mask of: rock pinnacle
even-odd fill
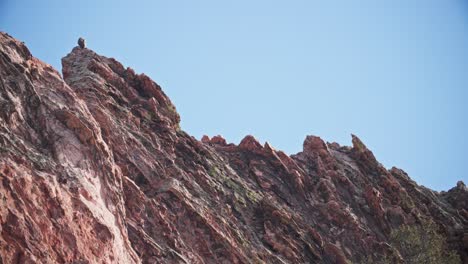
[[[86,47],[86,43],[84,38],[80,37],[78,40],[78,42],[77,42],[80,48],[84,48]]]

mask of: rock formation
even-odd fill
[[[77,42],[77,44],[78,44],[80,48],[86,48],[86,43],[84,38],[80,37]]]
[[[468,190],[463,182],[447,192],[436,192],[418,185],[400,168],[385,169],[359,139],[353,135],[353,147],[343,147],[312,136],[306,137],[303,152],[289,156],[267,144],[261,145],[253,136],[247,136],[239,145],[229,144],[220,136],[199,141],[180,129],[178,112],[159,85],[146,76],[124,67],[114,59],[101,56],[89,49],[75,48],[62,60],[63,77],[49,65],[33,57],[25,45],[4,33],[0,34],[0,263],[359,263],[369,256],[377,257],[392,254],[394,249],[388,242],[389,233],[402,224],[417,224],[423,219],[433,219],[454,250],[467,261],[468,233]]]

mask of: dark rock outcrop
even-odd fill
[[[467,260],[468,232],[468,190],[463,182],[447,192],[439,193],[418,185],[403,171],[397,168],[385,169],[361,141],[353,135],[353,147],[342,147],[335,143],[326,143],[318,137],[307,136],[302,153],[289,156],[266,143],[262,146],[253,136],[246,136],[239,145],[229,144],[220,136],[204,137],[201,142],[178,128],[180,119],[174,106],[159,86],[147,76],[124,67],[114,59],[101,56],[89,49],[75,48],[63,60],[63,78],[50,66],[33,57],[23,44],[4,33],[0,34],[0,263],[358,263],[368,256],[381,256],[393,251],[387,240],[390,232],[402,224],[416,224],[422,219],[434,220],[452,248]]]

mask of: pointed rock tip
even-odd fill
[[[307,153],[323,149],[326,150],[328,149],[326,144],[320,137],[312,135],[308,135],[305,139],[303,145],[303,152]]]
[[[456,186],[458,189],[467,190],[467,188],[464,182],[460,180],[460,181],[457,182],[457,186]]]
[[[205,143],[209,143],[210,141],[210,137],[206,135],[203,135],[201,139],[201,142]]]
[[[353,148],[358,151],[361,152],[367,151],[369,149],[366,146],[356,135],[352,134],[351,133]]]
[[[353,134],[351,134],[353,147],[351,150],[356,156],[355,157],[368,167],[372,167],[376,170],[378,166],[383,167],[377,160],[374,155],[358,137]]]
[[[462,186],[462,187],[466,186],[464,182],[460,180],[460,181],[457,182],[457,186]]]
[[[243,149],[249,150],[251,151],[260,150],[263,148],[256,138],[251,135],[246,135],[241,141],[239,145],[240,148]]]
[[[267,142],[265,142],[264,147],[266,150],[270,152],[274,152],[276,150]]]

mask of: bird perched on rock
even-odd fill
[[[84,38],[80,37],[78,40],[78,44],[80,48],[84,48],[86,47],[86,43]]]

